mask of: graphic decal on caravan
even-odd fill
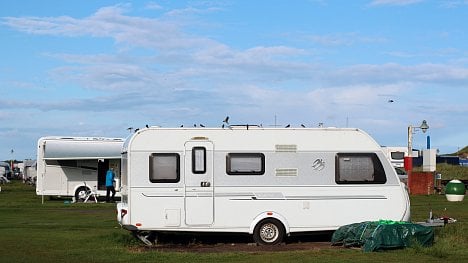
[[[325,162],[324,160],[320,158],[321,159],[317,159],[313,162],[312,167],[315,170],[320,171],[324,169],[325,167]]]

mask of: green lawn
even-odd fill
[[[144,249],[127,231],[120,229],[115,219],[115,204],[68,204],[61,200],[47,200],[43,205],[32,187],[16,181],[6,185],[1,185],[0,200],[0,262],[325,262],[400,262],[404,261],[419,262],[468,262],[468,209],[467,200],[460,202],[447,202],[442,195],[412,196],[412,216],[415,221],[426,220],[431,209],[435,215],[444,215],[457,219],[457,223],[436,229],[436,240],[434,246],[429,248],[415,247],[406,249],[381,252],[365,253],[357,249],[342,249],[330,248],[301,251],[261,252],[200,253],[182,252],[172,252]]]

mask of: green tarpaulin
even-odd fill
[[[332,239],[332,245],[342,245],[346,247],[362,247],[363,251],[368,252],[386,249],[392,249],[409,247],[413,242],[417,242],[423,246],[432,246],[434,239],[434,232],[431,227],[405,222],[401,222],[386,220],[382,220],[378,221],[357,223],[343,226],[334,232]]]

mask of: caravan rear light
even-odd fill
[[[272,216],[273,214],[273,212],[268,212],[266,213],[268,216]]]
[[[142,224],[140,223],[136,223],[137,228],[138,227],[142,226]]]
[[[121,218],[122,218],[127,214],[127,210],[125,209],[121,209]]]

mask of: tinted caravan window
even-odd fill
[[[180,181],[180,158],[179,154],[175,153],[152,153],[149,158],[149,178],[151,182],[156,183],[176,183]]]
[[[386,182],[386,176],[382,165],[380,161],[375,153],[340,153],[336,155],[336,183],[341,184],[368,184],[366,183],[382,184]]]
[[[226,157],[226,169],[227,174],[232,175],[263,175],[265,171],[265,158],[264,154],[260,153],[229,153]]]

